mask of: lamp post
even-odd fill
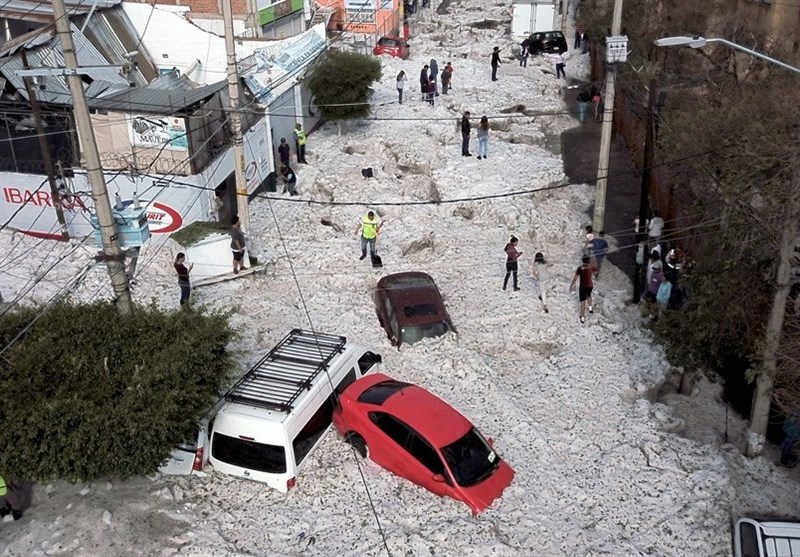
[[[724,39],[718,38],[706,38],[698,36],[691,37],[679,36],[674,37],[668,37],[655,40],[654,44],[659,47],[686,46],[697,49],[705,47],[708,44],[718,43],[746,53],[752,56],[766,61],[794,72],[800,73],[800,68],[795,67],[761,53]]]
[[[789,185],[790,190],[782,233],[776,280],[777,287],[774,296],[765,334],[765,341],[762,356],[762,365],[756,377],[756,388],[754,392],[745,452],[747,456],[754,457],[762,452],[765,441],[777,365],[777,355],[780,344],[787,299],[791,286],[791,263],[798,232],[797,217],[800,213],[800,169],[795,169],[793,183]],[[724,39],[696,37],[668,37],[655,40],[654,44],[659,47],[686,46],[693,48],[701,48],[711,43],[718,43],[743,52],[796,73],[800,73],[800,68],[792,66],[761,53]]]

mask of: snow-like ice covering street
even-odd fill
[[[670,394],[658,404],[653,393],[674,373],[629,301],[629,279],[607,262],[596,285],[594,312],[580,325],[577,296],[567,288],[580,259],[581,239],[593,193],[592,185],[572,185],[535,193],[452,202],[566,184],[561,158],[548,148],[547,137],[579,124],[562,103],[564,80],[555,80],[549,60],[532,56],[524,69],[512,57],[513,38],[505,33],[511,10],[509,1],[462,0],[451,3],[446,16],[426,12],[412,19],[412,55],[407,61],[382,57],[383,79],[376,86],[371,120],[327,126],[309,136],[308,164],[297,167],[299,198],[258,199],[251,203],[251,242],[256,252],[276,259],[268,273],[195,289],[193,304],[231,309],[240,338],[233,347],[244,371],[295,326],[333,333],[376,348],[384,356],[383,371],[431,390],[471,419],[517,472],[513,483],[487,511],[473,518],[466,505],[434,495],[368,462],[362,464],[369,499],[353,452],[331,432],[309,459],[296,487],[285,495],[261,485],[213,472],[187,477],[37,486],[35,502],[22,521],[0,523],[0,557],[57,555],[84,556],[398,556],[730,556],[730,520],[746,514],[789,515],[796,511],[799,492],[793,472],[775,468],[768,457],[751,460],[741,457],[743,421],[731,416],[726,430],[719,385],[700,380],[691,398]],[[385,223],[379,245],[386,272],[424,270],[436,280],[458,333],[394,350],[379,326],[370,294],[380,276],[360,256],[354,229],[368,208],[377,210]],[[7,302],[24,293],[26,303],[47,302],[91,260],[94,249],[46,242],[5,231],[0,234],[0,287]],[[179,293],[172,264],[176,248],[169,243],[145,248],[140,259],[136,301],[177,309]],[[437,98],[435,108],[419,101],[418,72],[432,58],[455,67],[452,93]],[[480,115],[491,116],[489,158],[462,158],[456,123],[465,109],[473,114],[472,152],[476,155],[475,132]],[[520,238],[520,292],[502,291],[506,243],[512,234]],[[544,313],[529,269],[536,251],[543,251],[550,265],[549,314]],[[86,301],[111,293],[104,267],[95,266],[74,295]],[[573,55],[567,63],[567,76],[587,79],[587,55]],[[489,60],[493,45],[504,49],[498,82],[491,82]],[[396,104],[395,76],[402,68],[408,76],[405,105]],[[28,293],[26,283],[63,256],[63,260]],[[501,22],[494,30],[471,25],[486,20]],[[373,167],[374,179],[361,177],[363,167]],[[331,205],[296,202],[304,199],[342,203]],[[369,503],[372,499],[385,543]],[[342,229],[320,224],[324,217]]]

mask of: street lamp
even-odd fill
[[[691,37],[679,36],[674,37],[667,37],[655,40],[654,44],[659,47],[687,46],[691,48],[701,48],[711,43],[718,43],[723,44],[729,47],[746,53],[757,58],[759,58],[794,72],[800,73],[800,68],[792,66],[770,57],[762,53],[752,50],[733,42],[719,38],[706,38],[698,36]]]
[[[790,186],[787,210],[783,226],[776,278],[777,285],[765,333],[764,346],[762,354],[762,368],[756,377],[756,387],[751,412],[745,454],[750,457],[757,456],[763,451],[768,423],[779,348],[785,314],[786,303],[791,287],[791,270],[797,235],[797,218],[800,213],[800,170],[795,169],[793,182]],[[654,44],[659,47],[680,46],[688,46],[692,48],[700,48],[709,43],[720,43],[799,74],[800,69],[730,41],[718,38],[706,39],[695,35],[695,37],[668,37],[655,40]]]

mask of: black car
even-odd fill
[[[568,46],[565,38],[562,32],[558,31],[549,31],[545,32],[538,32],[531,34],[529,39],[530,43],[529,50],[530,54],[535,55],[545,53],[555,53],[560,54],[568,51]]]

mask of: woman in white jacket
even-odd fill
[[[546,292],[549,279],[549,273],[546,260],[541,252],[537,252],[535,255],[532,267],[532,274],[537,283],[539,291],[539,298],[542,302],[545,313],[549,313],[549,310],[547,306],[547,297]]]

